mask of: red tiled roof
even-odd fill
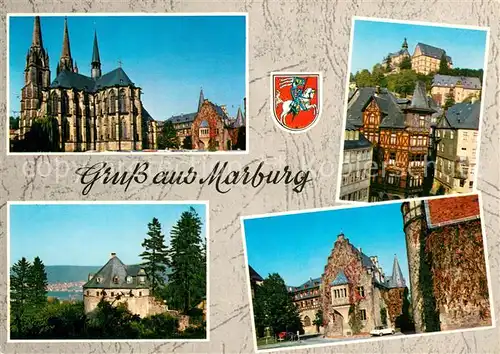
[[[470,195],[472,196],[451,197],[447,198],[433,199],[425,201],[426,214],[428,226],[430,228],[440,227],[446,225],[454,224],[479,219],[480,217],[480,209],[478,197],[477,195]]]

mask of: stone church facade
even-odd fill
[[[403,203],[401,208],[406,236],[414,323],[416,333],[449,330],[492,325],[483,238],[481,229],[480,208],[477,195],[466,196],[434,199],[419,201],[410,201]]]
[[[121,67],[115,69],[105,74],[101,73],[101,64],[96,33],[94,37],[90,76],[80,74],[78,68],[71,55],[70,43],[67,19],[65,18],[62,51],[57,67],[57,76],[52,82],[48,55],[43,45],[40,18],[35,16],[32,43],[27,55],[24,82],[21,94],[20,131],[21,139],[29,132],[35,120],[46,117],[56,118],[58,127],[59,149],[66,152],[81,151],[125,151],[151,149],[156,149],[157,125],[144,107],[141,100],[141,89],[134,84]]]
[[[319,330],[327,337],[351,336],[354,332],[350,324],[350,319],[354,314],[359,318],[361,325],[361,332],[366,333],[371,331],[377,326],[386,326],[394,328],[398,317],[403,314],[403,302],[407,289],[397,258],[395,257],[391,276],[385,276],[376,256],[369,257],[360,250],[354,247],[344,235],[339,234],[327,261],[323,275],[319,278],[310,279],[299,287],[289,287],[288,291],[292,293],[293,299],[299,309],[305,333],[317,333],[317,329],[313,322],[317,313],[321,308],[323,315],[323,324]],[[384,321],[382,313],[386,314]]]
[[[110,258],[106,264],[95,274],[89,274],[88,282],[83,285],[83,293],[84,309],[85,313],[92,312],[97,306],[102,299],[114,305],[122,303],[126,304],[129,311],[141,317],[145,317],[165,312],[168,310],[166,305],[158,301],[152,296],[148,279],[144,269],[137,265],[127,266],[117,257],[115,253],[112,253]]]

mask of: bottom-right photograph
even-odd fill
[[[485,239],[482,226],[480,194],[384,202],[374,205],[358,205],[242,217],[242,223],[248,271],[249,293],[251,299],[256,351],[270,351],[307,346],[325,346],[352,341],[375,340],[436,332],[489,328],[495,323],[491,303]]]

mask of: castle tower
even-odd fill
[[[423,240],[423,234],[426,228],[424,212],[424,206],[422,201],[412,201],[404,202],[401,207],[404,223],[404,231],[406,236],[407,254],[409,266],[409,273],[411,293],[411,299],[413,310],[413,316],[415,325],[415,329],[417,333],[425,332],[424,322],[422,317],[423,307],[424,307],[422,289],[420,285],[422,255],[421,249],[424,247]]]
[[[199,100],[198,111],[196,112],[200,112],[202,106],[205,100],[204,97],[203,90],[201,87],[200,92]]]
[[[94,35],[93,50],[91,66],[91,77],[95,80],[101,77],[102,73],[101,72],[101,65],[99,51],[98,46],[97,35],[95,31]]]
[[[34,119],[37,118],[38,112],[42,102],[42,90],[50,85],[50,78],[49,57],[43,46],[42,35],[40,21],[40,17],[36,16],[34,20],[34,26],[33,30],[32,43],[27,53],[24,80],[24,86],[21,93],[20,134],[24,135],[30,128]]]
[[[57,68],[57,74],[58,76],[60,72],[65,70],[70,71],[74,71],[73,64],[73,60],[72,60],[70,47],[69,36],[67,21],[67,16],[65,19],[63,40],[62,51],[60,59]]]
[[[394,257],[393,268],[392,272],[391,281],[394,285],[394,287],[402,288],[406,288],[406,283],[401,270],[396,254]]]
[[[408,39],[404,38],[404,41],[402,45],[402,49],[408,50],[408,45],[407,40]]]

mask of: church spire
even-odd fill
[[[199,102],[198,109],[198,113],[201,109],[202,105],[204,101],[204,97],[203,90],[201,87],[200,91]]]
[[[404,288],[406,285],[400,266],[396,255],[395,254],[394,258],[392,274],[391,279],[392,283],[392,287]]]
[[[42,35],[41,33],[40,18],[39,16],[35,16],[34,23],[33,33],[32,38],[32,47],[38,47],[43,48]]]
[[[76,73],[78,73],[78,68],[76,60],[75,59],[75,63],[74,70],[72,70]]]
[[[57,74],[64,70],[73,71],[73,61],[71,57],[71,54],[69,38],[69,34],[67,22],[67,17],[65,17],[64,27],[63,42],[62,51],[58,67],[57,68]]]
[[[404,38],[404,41],[402,45],[402,48],[407,50],[408,49],[408,45],[407,40],[408,39]]]
[[[239,106],[237,113],[236,119],[235,126],[240,127],[245,126],[244,118],[240,107]]]
[[[93,51],[92,55],[91,68],[91,76],[93,79],[97,79],[102,76],[101,75],[101,65],[99,52],[97,36],[96,30],[94,33]]]

